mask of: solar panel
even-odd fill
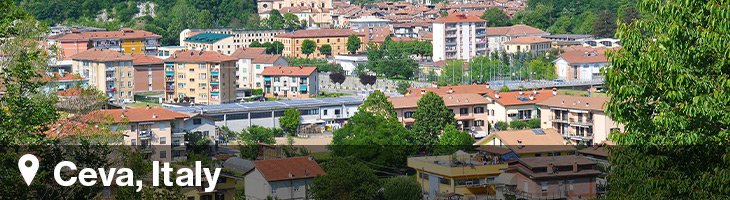
[[[547,134],[543,131],[545,130],[539,129],[532,129],[532,132],[537,135],[544,135]]]

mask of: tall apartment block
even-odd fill
[[[174,53],[168,58],[164,60],[166,89],[166,93],[165,98],[167,102],[179,102],[186,101],[191,103],[208,105],[232,102],[236,100],[236,89],[235,64],[238,59],[212,51],[181,50]]]
[[[89,85],[100,91],[104,91],[105,95],[113,100],[133,99],[134,84],[134,75],[135,71],[132,62],[134,58],[130,55],[121,53],[113,50],[95,49],[89,49],[89,50],[78,53],[71,57],[72,61],[72,70],[74,74],[79,74],[83,79],[87,79]]]
[[[232,54],[233,51],[240,48],[248,48],[252,42],[256,41],[260,43],[273,42],[274,36],[285,33],[285,30],[258,30],[236,29],[185,29],[180,34],[180,46],[195,46],[195,44],[187,44],[190,43],[204,43],[198,40],[188,40],[188,38],[192,38],[199,34],[206,33],[212,34],[208,36],[217,36],[219,37],[216,41],[215,48],[220,50],[221,53],[228,55]],[[213,50],[211,47],[204,50]],[[222,35],[226,37],[220,37]]]
[[[433,61],[438,61],[452,59],[457,59],[468,60],[477,55],[487,55],[486,21],[476,16],[467,15],[459,12],[454,12],[444,17],[437,19],[433,22]]]

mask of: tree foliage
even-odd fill
[[[381,116],[387,119],[395,118],[396,114],[395,110],[391,102],[389,101],[387,96],[379,90],[375,90],[374,92],[369,95],[363,103],[358,109],[359,112],[367,112],[375,114],[373,115]]]
[[[398,81],[397,84],[396,88],[399,94],[405,94],[411,86],[411,83],[408,81]]]
[[[419,185],[413,177],[395,177],[393,178],[387,179],[383,185],[383,198],[390,200],[418,200],[423,198],[423,194],[421,186]]]
[[[360,48],[362,44],[362,42],[359,37],[356,36],[356,35],[352,35],[348,37],[346,45],[347,51],[351,54],[355,54]]]
[[[316,42],[312,40],[308,39],[307,39],[303,41],[301,45],[301,49],[302,53],[307,55],[308,58],[315,50],[316,50],[317,46]]]
[[[320,45],[319,50],[320,54],[327,56],[331,56],[332,54],[332,46],[329,44],[325,44],[321,46]]]
[[[333,72],[329,74],[330,81],[337,84],[343,84],[346,79],[344,73],[340,72]]]
[[[619,147],[610,149],[611,174],[608,178],[609,184],[608,199],[665,199],[669,198],[702,199],[727,198],[730,191],[726,183],[730,181],[730,161],[727,156],[730,152],[727,143],[729,137],[730,115],[727,111],[730,104],[730,76],[728,72],[730,56],[730,29],[727,24],[728,6],[727,1],[652,1],[646,0],[639,3],[640,13],[652,15],[651,19],[639,19],[630,24],[620,24],[616,34],[621,41],[622,48],[609,54],[612,66],[605,71],[607,93],[611,97],[606,109],[610,117],[618,123],[626,125],[624,132],[611,133],[610,137]]]
[[[377,77],[373,75],[360,75],[359,78],[361,84],[366,85],[374,85],[376,83]]]
[[[283,115],[279,120],[280,125],[284,130],[286,132],[290,135],[295,135],[298,131],[298,130],[300,123],[300,112],[295,108],[290,108],[286,110],[285,111]]]
[[[416,133],[422,143],[431,145],[436,143],[436,139],[443,131],[447,125],[455,125],[456,121],[454,117],[454,113],[447,108],[442,97],[432,92],[428,92],[420,98],[417,104],[417,108],[413,116],[415,120],[412,130]]]
[[[107,98],[102,92],[97,90],[93,88],[81,88],[80,93],[76,96],[68,97],[59,101],[56,106],[61,110],[71,113],[76,114],[83,114],[91,112],[91,111],[101,109],[101,107],[107,103]]]
[[[313,182],[309,191],[310,198],[318,199],[345,200],[355,199],[372,200],[376,199],[380,183],[373,171],[364,164],[354,159],[336,157],[322,165],[327,174],[323,176],[316,177]]]
[[[326,60],[320,59],[298,58],[289,57],[285,59],[288,61],[288,62],[290,66],[313,66],[317,67],[318,71],[321,72],[344,72],[340,64],[328,63],[328,61]]]
[[[499,8],[489,8],[482,14],[481,19],[483,19],[487,21],[487,26],[490,27],[508,26],[512,25],[512,24],[509,17]]]
[[[374,43],[368,44],[367,49],[368,65],[365,67],[370,71],[388,78],[400,78],[409,79],[417,75],[418,63],[411,56],[417,56],[423,58],[432,56],[432,48],[430,42],[393,42],[388,36],[382,46]]]
[[[442,154],[452,154],[459,150],[467,151],[473,149],[473,145],[475,142],[474,138],[469,134],[467,132],[458,130],[454,125],[448,125],[444,128],[444,132],[438,140],[437,143],[436,152]]]

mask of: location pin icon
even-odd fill
[[[31,154],[25,154],[19,159],[18,166],[22,176],[27,184],[28,185],[30,185],[39,167],[39,162],[36,156],[35,156]]]

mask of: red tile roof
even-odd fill
[[[326,174],[317,162],[308,157],[293,157],[289,158],[270,160],[258,160],[254,161],[255,168],[259,171],[268,182],[297,179],[312,178]]]
[[[491,91],[485,84],[479,84],[477,85],[466,85],[448,86],[444,86],[432,88],[408,88],[408,96],[421,96],[421,93],[429,92],[433,92],[440,95],[444,94],[448,94],[450,90],[454,94],[473,93],[482,95],[487,93]],[[443,65],[440,61],[435,64],[441,64]]]
[[[54,72],[51,77],[45,73],[42,79],[42,80],[47,82],[64,81],[77,81],[82,80],[84,79],[79,76],[66,72],[62,74],[58,73],[59,72]]]
[[[162,64],[164,61],[161,59],[154,56],[147,55],[143,54],[133,54],[133,59],[132,61],[133,65],[141,65],[158,64]]]
[[[136,30],[127,28],[123,28],[118,31],[95,31],[89,32],[71,33],[65,34],[55,37],[56,40],[61,41],[86,41],[90,39],[111,39],[115,38],[124,39],[130,39],[153,38],[161,38],[161,36],[148,31],[140,30]]]
[[[97,128],[87,124],[74,119],[61,119],[53,123],[48,126],[49,129],[42,133],[48,137],[57,139],[80,135],[83,134],[89,134],[98,133],[102,132]]]
[[[281,55],[276,54],[272,55],[268,54],[265,54],[254,57],[252,63],[259,64],[274,64],[280,57],[281,59]]]
[[[605,53],[607,49],[605,48],[575,47],[571,47],[567,48],[564,48],[564,53],[558,57],[561,58],[572,64],[581,63],[607,63],[608,61],[607,57]]]
[[[303,66],[295,67],[287,67],[279,66],[277,67],[266,67],[261,74],[261,75],[266,76],[309,76],[317,70],[317,68],[315,67],[301,67]]]
[[[552,90],[542,89],[544,90],[525,91],[520,95],[520,91],[515,91],[496,93],[492,90],[487,93],[488,97],[494,100],[498,103],[504,106],[524,105],[535,104],[543,101],[553,96]],[[496,98],[497,94],[499,94],[499,98]],[[532,99],[529,98],[532,96]]]
[[[517,37],[505,43],[508,44],[527,44],[544,43],[551,42],[550,40],[535,36],[525,36],[523,37]]]
[[[78,53],[71,57],[72,60],[76,60],[93,61],[98,62],[119,61],[132,61],[133,57],[129,55],[121,53],[117,51],[102,49],[93,48],[88,50]]]
[[[252,59],[259,55],[267,53],[266,52],[266,48],[260,47],[253,47],[249,48],[240,48],[235,50],[230,56],[235,57],[241,59]]]
[[[174,52],[170,57],[164,60],[166,62],[191,63],[217,63],[229,61],[235,61],[239,59],[229,56],[224,55],[214,51],[209,51],[187,50],[180,50]]]
[[[359,33],[354,31],[350,29],[316,29],[312,30],[300,30],[289,33],[283,33],[274,37],[283,38],[312,38],[333,37],[348,37],[352,35],[364,36],[364,33]]]
[[[532,35],[548,35],[550,34],[544,31],[527,25],[521,24],[517,24],[517,25],[502,27],[488,27],[486,28],[486,32],[488,36],[501,36],[499,35],[508,36]]]
[[[440,95],[444,101],[444,102],[447,107],[460,106],[475,105],[488,104],[489,100],[480,95],[473,93],[465,93],[461,94],[444,94]],[[416,108],[418,102],[422,96],[421,95],[417,96],[413,96],[397,97],[389,98],[395,109]]]
[[[486,20],[484,20],[476,16],[463,14],[464,13],[454,12],[453,13],[449,13],[447,16],[439,18],[434,21],[436,23],[451,23],[470,22],[486,22]]]
[[[189,117],[189,115],[172,111],[159,107],[152,108],[133,108],[121,109],[103,110],[95,111],[84,116],[83,119],[87,121],[94,122],[106,122],[106,120],[111,120],[111,122],[140,122],[163,121],[168,121],[176,119],[181,119]]]
[[[56,92],[57,97],[58,96],[69,97],[74,96],[78,96],[82,92],[81,88],[75,87],[71,87],[73,88],[68,88],[68,89]]]
[[[560,95],[556,95],[536,104],[552,107],[581,110],[585,110],[604,111],[604,106],[608,101],[609,99],[605,97],[594,97],[576,96]]]

